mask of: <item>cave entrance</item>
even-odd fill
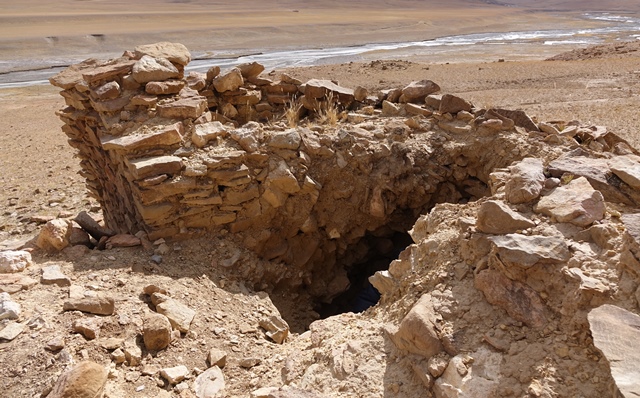
[[[410,236],[406,230],[397,231],[385,226],[373,232],[367,233],[359,242],[348,249],[358,260],[344,266],[350,282],[350,287],[328,303],[318,303],[315,309],[322,319],[345,312],[361,312],[376,304],[380,297],[378,291],[369,283],[368,278],[376,272],[388,269],[391,262],[398,258],[399,254],[413,242]]]

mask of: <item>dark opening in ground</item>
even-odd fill
[[[413,242],[409,234],[405,231],[394,231],[386,227],[366,235],[349,250],[354,251],[358,259],[355,263],[345,266],[351,286],[344,292],[336,297],[329,303],[319,303],[316,310],[322,319],[338,314],[348,312],[361,312],[376,304],[379,298],[377,292],[367,279],[376,272],[388,269],[391,262],[396,259],[403,250]]]

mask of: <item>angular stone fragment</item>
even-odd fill
[[[22,271],[28,266],[32,264],[32,260],[31,253],[27,251],[21,250],[15,251],[4,251],[0,252],[0,273],[13,273]]]
[[[637,343],[640,339],[640,316],[617,306],[606,304],[589,311],[588,319],[594,344],[604,355],[607,359],[612,375],[617,387],[624,397],[635,397],[640,396],[640,348]]]
[[[122,96],[124,97],[119,97],[114,99],[101,101],[97,101],[91,100],[91,104],[94,109],[99,112],[112,113],[119,111],[129,104],[130,98],[126,96]]]
[[[47,397],[50,398],[99,398],[102,396],[108,373],[104,367],[94,362],[88,361],[80,362],[80,363],[65,373],[57,380],[56,384],[51,392]]]
[[[502,116],[509,119],[513,120],[515,126],[523,127],[528,131],[537,131],[539,130],[536,124],[532,120],[524,111],[518,110],[493,109],[493,111]]]
[[[145,86],[145,92],[152,95],[164,95],[177,94],[186,86],[186,82],[182,80],[167,80],[165,81],[154,81],[148,82]]]
[[[401,322],[397,331],[391,337],[396,346],[400,349],[429,358],[441,351],[443,347],[436,330],[436,322],[438,317],[434,309],[431,294],[424,294],[421,297]]]
[[[560,133],[558,129],[553,125],[549,123],[544,122],[540,122],[538,125],[539,130],[545,133],[553,135],[559,135]]]
[[[223,74],[213,79],[212,83],[215,89],[220,93],[222,93],[230,91],[234,91],[241,87],[244,83],[241,71],[237,68],[234,68]]]
[[[474,107],[471,103],[462,98],[449,94],[444,94],[441,99],[439,109],[439,113],[449,113],[453,114],[461,111],[465,111],[469,112]]]
[[[176,67],[168,60],[164,58],[155,58],[145,55],[133,65],[132,74],[133,78],[139,83],[142,84],[154,81],[162,81],[180,77],[180,73]]]
[[[196,119],[202,115],[208,108],[208,102],[206,98],[207,97],[197,96],[178,99],[172,102],[157,105],[158,116],[173,119]]]
[[[100,323],[94,318],[84,318],[78,319],[73,323],[73,331],[81,334],[85,337],[90,340],[96,339],[99,335],[100,329]]]
[[[241,72],[243,78],[252,78],[257,76],[264,71],[265,67],[257,62],[252,62],[250,63],[244,63],[237,66],[237,67]]]
[[[145,317],[143,327],[143,338],[146,349],[150,351],[157,351],[168,347],[171,341],[171,324],[167,317],[161,314],[147,314]]]
[[[640,157],[632,155],[628,155],[626,156],[618,156],[610,159],[608,163],[611,169],[611,171],[623,181],[634,189],[640,190]]]
[[[65,342],[63,338],[59,336],[56,336],[47,342],[45,348],[50,351],[55,352],[56,352],[60,350],[65,347]]]
[[[95,82],[103,80],[110,80],[118,76],[123,76],[129,73],[136,61],[123,57],[101,63],[101,64],[96,67],[83,72],[82,76],[85,82],[90,85]]]
[[[249,122],[243,126],[230,132],[231,138],[237,142],[246,152],[252,153],[258,150],[260,146],[260,142],[259,141],[262,137],[263,133],[261,127],[258,123],[253,122]]]
[[[22,333],[26,327],[26,325],[21,323],[13,322],[9,322],[4,328],[0,330],[0,341],[4,340],[8,341],[12,341]]]
[[[279,133],[272,136],[268,144],[272,148],[282,149],[297,150],[300,145],[301,139],[300,135],[296,129],[289,129],[283,132]]]
[[[129,169],[136,180],[141,179],[160,174],[168,174],[172,175],[178,173],[182,167],[182,162],[181,158],[174,156],[158,156],[160,157],[144,158],[129,161]]]
[[[604,199],[601,193],[593,189],[586,178],[581,177],[571,181],[567,185],[556,188],[549,194],[541,198],[538,203],[534,208],[536,212],[541,213],[554,218],[559,222],[567,222],[578,226],[585,227],[590,225],[595,221],[603,220],[605,213],[605,208]]]
[[[552,177],[560,178],[566,173],[573,175],[575,177],[586,177],[593,188],[601,192],[606,201],[629,204],[640,204],[640,199],[635,199],[631,198],[626,194],[620,191],[619,186],[619,179],[611,170],[607,159],[602,159],[590,158],[583,156],[574,156],[570,153],[551,162],[547,168]]]
[[[54,284],[61,287],[70,286],[71,282],[70,278],[63,274],[61,270],[59,265],[50,265],[42,268],[42,272],[41,283],[45,285],[49,285]]]
[[[100,100],[105,100],[117,98],[120,94],[120,85],[116,81],[112,81],[104,84],[98,87],[92,92],[95,97]]]
[[[348,104],[354,100],[354,93],[352,89],[342,87],[328,80],[311,79],[305,83],[304,90],[305,97],[315,99],[321,99],[326,98],[330,95],[334,97],[334,100],[338,100],[343,104]]]
[[[287,323],[281,317],[277,316],[272,316],[262,320],[259,323],[262,328],[266,330],[267,336],[275,342],[282,345],[288,336],[289,332],[289,327]]]
[[[382,115],[384,116],[391,117],[400,115],[401,111],[401,108],[397,105],[387,100],[386,100],[382,102]]]
[[[175,367],[169,368],[165,368],[160,371],[160,375],[165,379],[172,385],[174,385],[180,382],[186,378],[190,373],[188,368],[184,365],[180,365]]]
[[[198,91],[203,90],[206,86],[207,82],[206,81],[206,74],[195,72],[190,72],[186,79],[187,86],[192,89]]]
[[[509,208],[503,201],[491,200],[483,203],[480,207],[477,218],[476,226],[479,231],[492,234],[502,234],[513,233],[519,230],[523,230],[535,226],[534,222],[514,211]]]
[[[568,261],[572,257],[565,240],[559,237],[541,236],[537,235],[529,236],[518,234],[508,234],[503,236],[492,236],[487,238],[494,244],[495,250],[501,261],[507,265],[517,266],[523,268],[528,268],[536,264],[560,263]]]
[[[26,290],[36,285],[37,281],[25,275],[19,274],[0,274],[0,293],[5,292],[10,294],[18,292],[22,290]]]
[[[71,224],[69,221],[61,219],[55,219],[46,223],[37,237],[36,244],[41,249],[49,251],[60,251],[69,245],[69,237],[71,233]]]
[[[11,320],[18,319],[21,312],[21,308],[19,304],[13,301],[12,301],[11,297],[8,293],[4,292],[0,294],[0,320],[8,319]]]
[[[227,354],[225,351],[217,349],[216,350],[215,348],[210,350],[207,357],[207,361],[209,364],[209,366],[218,366],[219,368],[223,368],[226,364]]]
[[[498,386],[501,375],[501,367],[503,359],[501,354],[494,353],[483,347],[470,355],[466,354],[461,354],[456,356],[451,359],[443,374],[436,380],[433,389],[436,398],[457,398],[470,397],[477,398],[491,398],[499,396],[498,391]]]
[[[194,387],[197,398],[213,398],[224,397],[225,381],[224,376],[219,367],[213,366],[198,376],[195,381]]]
[[[123,351],[125,356],[125,360],[129,366],[137,366],[141,364],[142,358],[142,352],[141,348],[137,345],[135,341],[127,341]]]
[[[167,317],[172,326],[181,332],[185,333],[189,331],[189,327],[195,316],[196,312],[183,304],[167,296],[160,293],[154,293],[151,295],[151,299],[156,308],[157,312]]]
[[[427,96],[441,90],[437,84],[430,80],[422,80],[420,81],[415,81],[411,83],[402,89],[402,95],[405,102],[419,103],[424,102]]]
[[[545,181],[542,160],[534,158],[525,158],[509,168],[511,175],[505,186],[505,192],[507,200],[511,203],[516,204],[529,202],[537,198],[542,190]]]
[[[273,186],[285,193],[292,194],[299,192],[301,190],[299,182],[293,174],[285,161],[281,160],[280,162],[273,162],[270,166],[271,169],[267,177],[266,184],[268,186]]]
[[[83,82],[82,72],[92,70],[99,64],[99,60],[92,58],[77,64],[72,65],[53,76],[49,78],[49,82],[54,86],[59,87],[65,90],[72,89],[79,83]]]
[[[141,239],[133,235],[127,234],[118,234],[108,238],[106,242],[106,247],[110,249],[116,247],[133,247],[141,245]]]
[[[410,103],[406,103],[404,107],[405,111],[409,114],[414,115],[430,116],[434,113],[433,112],[420,106],[416,104]]]
[[[482,291],[486,299],[490,304],[495,305],[503,309],[514,319],[534,328],[542,328],[547,324],[546,307],[537,292],[527,285],[510,279],[497,270],[488,269],[482,271],[475,276],[474,285],[478,290]]]
[[[230,205],[236,205],[247,202],[260,196],[259,187],[255,184],[250,184],[246,189],[242,190],[232,189],[228,189],[224,191],[224,195],[223,199],[225,204]]]
[[[391,294],[397,287],[398,283],[388,270],[384,270],[382,271],[377,271],[374,275],[370,276],[368,280],[377,291],[383,296]]]
[[[144,93],[142,94],[136,95],[131,98],[130,103],[132,105],[139,106],[154,107],[158,101],[158,97],[156,96]]]
[[[201,124],[195,126],[195,130],[191,137],[192,142],[199,148],[206,146],[209,141],[218,137],[223,136],[227,134],[227,128],[218,121],[215,121],[207,123]]]
[[[94,297],[71,298],[63,304],[63,310],[67,311],[71,311],[75,310],[99,315],[112,315],[115,310],[115,300],[111,297],[99,295]]]
[[[156,58],[164,58],[173,63],[185,66],[191,61],[191,55],[187,47],[180,43],[162,42],[152,44],[136,46],[134,50],[136,57],[140,58],[146,55]]]

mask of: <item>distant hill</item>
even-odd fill
[[[586,12],[590,11],[629,12],[640,12],[640,1],[630,0],[538,0],[477,0],[488,4],[519,7],[538,10],[559,11],[567,11]]]
[[[566,61],[583,60],[603,58],[620,58],[635,57],[640,58],[640,41],[636,41],[632,42],[627,42],[590,46],[586,48],[573,50],[568,52],[562,53],[548,59],[546,61]]]

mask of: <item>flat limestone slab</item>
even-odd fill
[[[640,347],[638,343],[640,339],[640,316],[616,306],[606,304],[592,310],[588,315],[588,319],[595,346],[603,353],[609,362],[612,375],[620,392],[627,398],[640,396]]]

